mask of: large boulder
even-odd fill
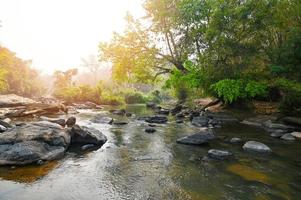
[[[23,97],[13,94],[9,94],[5,95],[0,95],[0,107],[8,107],[23,106],[35,103],[37,102],[33,100],[28,98]]]
[[[223,150],[211,149],[208,152],[208,156],[211,158],[219,160],[229,159],[228,158],[232,157],[233,154],[231,152]]]
[[[5,132],[0,134],[0,165],[8,165],[6,164],[21,165],[26,164],[35,163],[40,160],[51,160],[60,158],[64,153],[68,147],[70,143],[71,139],[70,134],[65,131],[60,125],[49,122],[43,121],[41,122],[35,122],[14,127],[9,129]]]
[[[88,144],[93,144],[98,146],[102,146],[107,140],[107,137],[98,130],[93,128],[90,128],[83,126],[74,125],[69,131],[71,134],[71,143]]]
[[[166,116],[157,115],[155,116],[147,117],[145,120],[146,122],[151,123],[163,124],[167,122],[168,120]]]
[[[89,120],[94,123],[108,124],[112,124],[113,120],[114,122],[113,118],[108,117],[106,116],[100,115],[96,115],[93,119]]]
[[[266,145],[262,143],[255,141],[249,141],[247,142],[243,145],[243,149],[247,151],[259,152],[260,153],[268,153],[273,151]]]
[[[210,131],[208,128],[208,130],[204,130],[198,133],[191,135],[187,136],[177,139],[177,143],[181,144],[192,145],[199,145],[206,144],[211,140],[215,138],[215,136],[211,129]]]
[[[69,127],[71,127],[75,125],[76,123],[76,118],[74,117],[69,117],[66,122],[66,125]]]

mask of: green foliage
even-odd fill
[[[300,92],[292,91],[288,91],[284,96],[280,104],[279,108],[282,113],[293,116],[301,116],[301,94]]]
[[[125,102],[128,104],[144,103],[146,102],[146,98],[141,92],[133,90],[128,90],[124,92],[123,93]]]
[[[216,93],[218,97],[222,98],[224,102],[230,104],[238,100],[251,99],[249,98],[260,97],[265,96],[267,93],[267,87],[265,84],[253,81],[234,80],[232,79],[226,79],[219,81],[211,86],[211,87]]]

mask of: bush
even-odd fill
[[[248,100],[257,97],[261,97],[267,95],[267,88],[266,84],[259,82],[252,81],[248,81],[229,79],[226,79],[219,81],[216,83],[211,85],[211,89],[216,93],[219,98],[222,98],[225,103],[230,104],[236,101],[241,100]]]
[[[140,92],[133,90],[131,91],[126,91],[124,94],[124,99],[126,103],[130,104],[141,103],[145,103],[146,101],[146,97]]]
[[[295,91],[290,91],[285,94],[281,102],[279,107],[280,111],[284,114],[295,116],[301,116],[301,93],[299,93]]]
[[[103,93],[100,99],[101,104],[110,105],[120,105],[124,104],[124,99],[120,96],[115,95],[109,92],[103,92]]]

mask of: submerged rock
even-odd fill
[[[282,136],[281,137],[282,140],[291,141],[295,141],[295,137],[290,133],[287,133]]]
[[[249,141],[247,142],[243,145],[243,149],[247,151],[259,152],[264,153],[268,153],[273,151],[266,145],[262,143],[255,141]]]
[[[145,121],[149,123],[153,123],[162,124],[167,122],[168,121],[166,116],[155,115],[157,116],[152,116],[145,119]]]
[[[81,127],[77,125],[74,125],[69,131],[71,134],[71,143],[89,144],[93,144],[98,146],[102,146],[107,140],[107,137],[102,133],[98,130],[93,128],[89,128],[84,126]]]
[[[192,122],[192,125],[199,127],[204,127],[208,126],[209,119],[206,117],[202,116],[198,116],[193,118],[191,124]]]
[[[113,123],[111,124],[116,125],[125,125],[129,123],[128,121],[124,120],[113,120]]]
[[[181,144],[192,145],[199,145],[206,144],[211,140],[215,138],[215,136],[211,130],[205,130],[198,133],[191,135],[187,136],[177,139],[177,143]]]
[[[108,124],[112,124],[114,120],[113,119],[113,118],[108,117],[101,115],[96,115],[93,119],[89,120],[94,123]]]
[[[233,154],[231,152],[227,151],[214,149],[210,149],[208,152],[208,156],[211,158],[215,159],[222,160],[230,158]]]

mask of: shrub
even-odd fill
[[[140,92],[133,90],[129,91],[126,91],[124,94],[124,99],[126,103],[130,104],[141,103],[145,103],[146,101],[146,97]]]
[[[279,107],[280,111],[284,114],[295,116],[301,116],[301,93],[299,93],[295,91],[290,91],[285,94],[281,102]]]

